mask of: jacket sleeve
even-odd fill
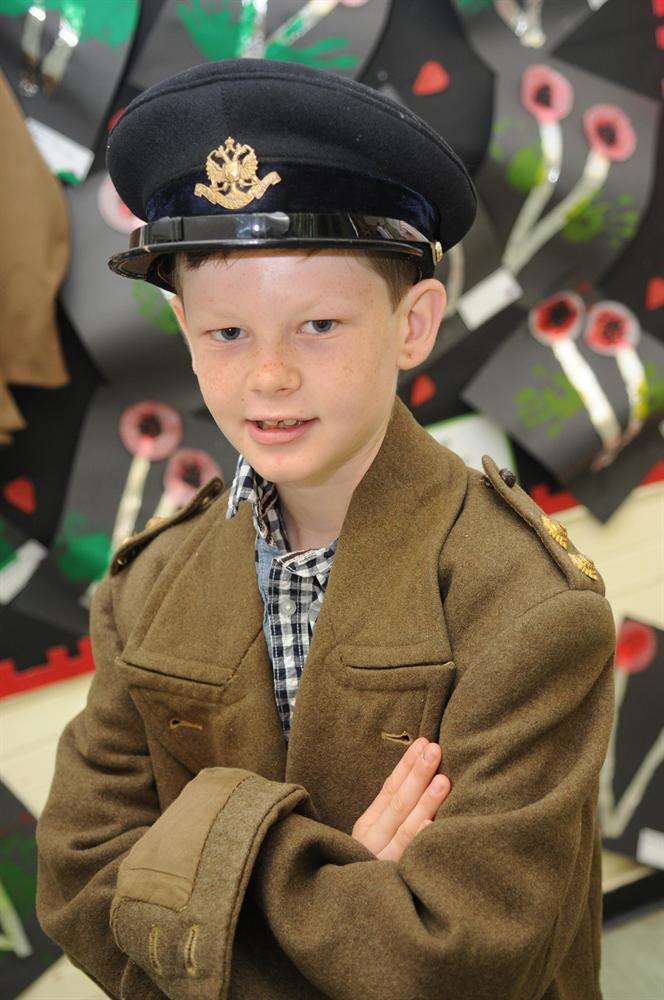
[[[121,981],[132,965],[115,944],[109,924],[109,911],[120,861],[160,814],[160,810],[142,721],[114,667],[114,658],[122,648],[113,617],[111,583],[107,574],[96,589],[90,609],[90,631],[95,668],[85,708],[66,724],[58,742],[54,775],[45,807],[39,817],[36,830],[37,854],[36,914],[43,931],[62,948],[73,964],[91,977],[109,997],[121,997]],[[164,996],[149,982],[145,992],[131,994],[138,1000]]]
[[[613,723],[613,658],[616,630],[608,601],[592,591],[564,590],[523,613],[488,640],[470,664],[463,664],[440,726],[441,768],[453,785],[432,824],[418,834],[396,862],[380,860],[349,835],[319,822],[306,789],[299,785],[275,782],[239,768],[209,768],[201,771],[122,862],[111,917],[118,944],[174,998],[228,997],[233,939],[245,893],[259,907],[281,951],[316,991],[337,1000],[433,997],[445,1000],[528,1000],[545,992],[587,907],[598,781]]]

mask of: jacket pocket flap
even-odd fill
[[[371,644],[341,643],[338,648],[339,654],[343,662],[350,666],[365,667],[378,670],[387,668],[410,665],[444,663],[452,659],[451,649],[443,632],[432,637],[399,644]]]

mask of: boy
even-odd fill
[[[614,621],[596,567],[517,485],[515,475],[484,456],[484,476],[432,439],[395,395],[397,372],[428,357],[444,310],[445,291],[432,272],[443,251],[463,237],[475,214],[474,189],[457,155],[416,116],[362,84],[298,65],[246,58],[203,65],[156,85],[133,101],[109,136],[108,165],[117,190],[133,213],[148,221],[110,266],[178,293],[173,301],[206,405],[239,454],[234,483],[211,480],[183,510],[146,528],[119,548],[90,608],[95,671],[86,708],[64,728],[53,784],[38,826],[38,917],[45,931],[112,997],[448,1000],[598,999],[602,896],[600,839],[596,819],[598,780],[613,722]],[[260,430],[253,421],[281,417],[305,419],[294,431]]]

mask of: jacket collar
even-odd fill
[[[193,714],[217,713],[214,728],[221,732],[219,713],[237,719],[238,742],[242,725],[256,725],[265,733],[265,757],[254,766],[283,775],[287,761],[316,736],[304,720],[323,695],[318,689],[326,661],[377,669],[408,664],[443,663],[452,659],[442,611],[438,567],[440,551],[464,501],[468,474],[462,460],[423,429],[397,395],[380,450],[351,497],[299,687],[288,749],[283,738],[275,702],[272,670],[262,628],[264,610],[254,563],[255,530],[251,504],[240,504],[236,516],[226,519],[229,491],[220,494],[204,537],[195,529],[169,561],[146,598],[118,661],[131,671],[130,687],[140,688],[156,712],[172,753],[174,743],[182,747],[181,732],[165,730],[165,713],[173,710],[174,698],[192,699]],[[209,758],[210,746],[202,740],[201,753],[186,760],[188,766]],[[196,745],[195,730],[187,744]],[[224,748],[228,760],[228,731]]]

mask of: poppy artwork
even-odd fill
[[[650,414],[657,415],[661,409],[653,397],[657,391],[654,379],[649,382],[637,348],[642,333],[638,319],[630,309],[620,302],[607,300],[594,304],[589,311],[584,335],[587,345],[597,353],[614,358],[627,392],[629,404],[629,420],[622,438],[614,447],[615,451],[624,446],[637,435]],[[613,452],[603,457],[601,467],[612,462]]]
[[[542,158],[537,179],[527,196],[511,230],[503,254],[503,259],[515,274],[520,270],[518,251],[522,241],[531,230],[554,191],[561,168],[563,143],[560,121],[570,113],[573,102],[573,90],[567,78],[555,70],[545,65],[534,64],[528,67],[523,75],[521,83],[521,101],[525,108],[531,113],[538,123]]]
[[[163,493],[152,517],[168,517],[191,501],[198,490],[214,477],[223,477],[222,471],[216,460],[207,452],[198,448],[180,448],[171,456],[166,465],[163,480]]]
[[[598,288],[592,290],[594,301],[569,288],[563,288],[535,303],[517,329],[494,351],[477,375],[463,388],[463,401],[492,417],[545,466],[602,520],[606,520],[655,462],[664,455],[664,438],[657,427],[664,414],[664,346],[642,327],[636,315],[622,303],[604,297]],[[583,489],[595,481],[602,489]]]
[[[90,404],[81,431],[69,487],[53,543],[30,573],[24,573],[19,584],[13,584],[11,607],[26,615],[68,628],[75,636],[87,634],[90,601],[115,552],[128,536],[142,532],[152,517],[168,516],[186,505],[195,492],[217,475],[227,484],[233,477],[238,455],[208,414],[177,407],[156,395],[134,395],[131,386],[99,387]],[[15,569],[7,581],[17,579]]]
[[[135,533],[137,516],[141,508],[146,479],[152,463],[170,457],[179,445],[182,438],[182,420],[177,410],[168,404],[157,400],[144,400],[125,408],[120,417],[118,431],[120,439],[132,458],[129,470],[116,513],[111,538],[109,555],[117,549],[127,537]],[[93,581],[82,599],[85,606],[89,606],[98,581]]]
[[[469,43],[496,73],[491,128],[486,155],[473,180],[486,207],[501,252],[494,271],[493,309],[484,316],[485,321],[516,300],[503,294],[508,277],[520,287],[519,304],[528,309],[558,287],[584,280],[597,284],[635,237],[647,211],[654,185],[659,114],[659,102],[559,57],[553,46],[594,13],[586,1],[542,4],[485,3],[457,0]],[[474,291],[467,281],[462,293],[467,297]]]
[[[615,660],[615,719],[607,754],[600,777],[599,810],[598,814],[604,847],[632,857],[639,863],[664,869],[664,811],[661,804],[664,799],[664,730],[661,707],[664,697],[664,631],[646,622],[633,618],[625,618],[618,627]]]
[[[2,65],[26,116],[31,132],[53,173],[68,183],[79,183],[85,178],[93,160],[93,150],[98,130],[120,79],[138,21],[139,0],[106,0],[102,3],[91,3],[86,0],[0,0],[0,45],[3,55]]]
[[[74,253],[61,292],[61,300],[68,317],[84,344],[98,371],[110,384],[118,379],[139,396],[165,397],[173,406],[193,409],[199,405],[200,396],[196,379],[192,371],[188,351],[165,293],[143,281],[118,282],[106,263],[109,256],[124,248],[131,232],[143,224],[122,202],[104,168],[92,172],[85,182],[67,191],[67,196],[73,246],[87,248],[85,253]]]

